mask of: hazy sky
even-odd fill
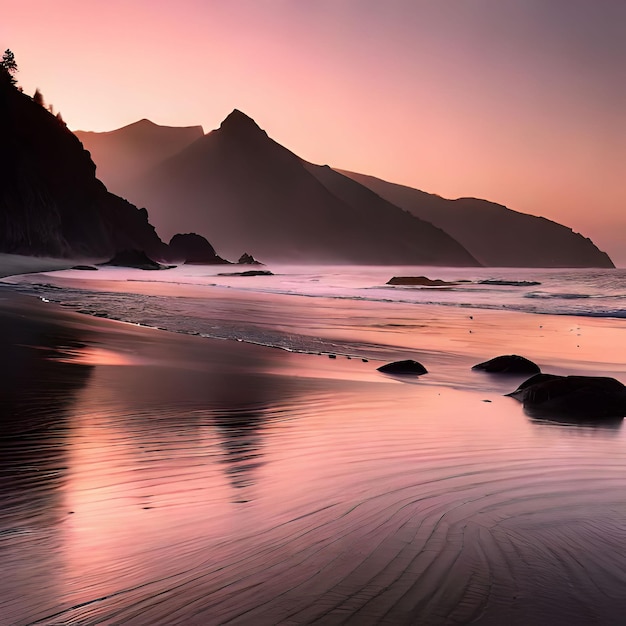
[[[377,176],[448,197],[477,196],[560,221],[589,236],[620,265],[626,265],[626,0],[79,0],[18,0],[4,3],[0,20],[0,49],[12,48],[19,66],[18,81],[29,95],[38,87],[73,129],[110,130],[146,117],[163,125],[203,125],[208,132],[236,107],[253,117],[273,138],[306,159]]]

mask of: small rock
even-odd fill
[[[408,360],[398,361],[383,365],[377,368],[378,371],[389,374],[404,375],[420,375],[428,373],[426,369],[423,365],[416,361],[408,359]]]
[[[241,255],[241,256],[237,262],[237,264],[243,264],[260,265],[264,265],[264,264],[255,259],[253,256],[245,252]]]
[[[392,285],[419,286],[437,287],[457,285],[459,283],[454,282],[450,282],[438,279],[430,279],[424,276],[419,276],[415,277],[409,276],[405,277],[399,276],[394,276],[385,284]]]
[[[249,270],[241,272],[221,273],[216,274],[219,276],[268,276],[275,275],[271,271],[267,270]]]
[[[473,366],[472,369],[477,370],[484,371],[488,373],[515,374],[535,374],[540,372],[539,366],[524,357],[516,355],[503,355]]]

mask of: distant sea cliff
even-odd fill
[[[467,265],[471,263],[497,267],[614,267],[610,258],[589,239],[551,220],[515,211],[499,204],[475,198],[449,199],[361,174],[308,163],[267,136],[250,117],[235,109],[216,131],[198,137],[199,127],[160,127],[146,120],[106,133],[77,132],[87,148],[91,151],[104,181],[115,191],[137,203],[148,206],[153,223],[168,236],[176,230],[195,230],[207,236],[220,251],[251,249],[257,256],[282,260],[337,261],[352,260],[356,262]],[[129,157],[130,145],[134,163],[121,167]],[[406,220],[410,216],[421,221]]]

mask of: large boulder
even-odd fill
[[[173,236],[169,243],[169,257],[172,262],[183,262],[187,264],[227,264],[228,262],[217,255],[215,250],[206,238],[196,233],[187,233],[183,234],[177,234]]]
[[[515,375],[522,374],[536,374],[540,372],[540,368],[533,362],[519,355],[503,355],[475,365],[471,369],[483,371],[488,373],[509,374]]]
[[[514,391],[508,395],[522,402],[526,412],[535,416],[556,416],[583,419],[606,418],[620,418],[626,416],[626,386],[614,378],[589,376],[561,376],[545,374],[538,374],[525,381]]]
[[[386,364],[377,368],[378,371],[388,374],[401,375],[420,375],[428,373],[425,367],[420,363],[414,360],[406,360],[398,361]]]
[[[558,375],[543,373],[539,373],[532,376],[521,383],[516,390],[506,395],[522,401],[526,390],[527,389],[532,386],[562,377]]]

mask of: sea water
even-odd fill
[[[440,268],[436,267],[342,266],[298,266],[276,265],[251,268],[270,271],[272,275],[238,276],[233,273],[250,270],[250,266],[214,266],[182,265],[168,270],[155,271],[102,267],[96,272],[73,270],[8,278],[19,290],[88,314],[120,320],[176,332],[255,343],[303,352],[348,350],[347,346],[337,346],[320,337],[323,327],[359,326],[365,323],[381,323],[345,316],[351,301],[369,303],[377,314],[389,314],[389,323],[394,323],[391,305],[399,305],[405,313],[404,326],[419,315],[419,305],[426,304],[473,310],[506,310],[538,314],[626,319],[626,269]],[[407,286],[386,284],[394,276],[424,276],[449,283],[441,286]],[[263,296],[299,296],[301,303],[282,312],[275,297],[263,300]],[[221,300],[216,295],[215,286],[228,290],[228,298]],[[250,293],[260,294],[254,310],[250,310]],[[235,304],[239,293],[242,301],[241,309]],[[323,306],[325,315],[321,317],[317,306]]]

